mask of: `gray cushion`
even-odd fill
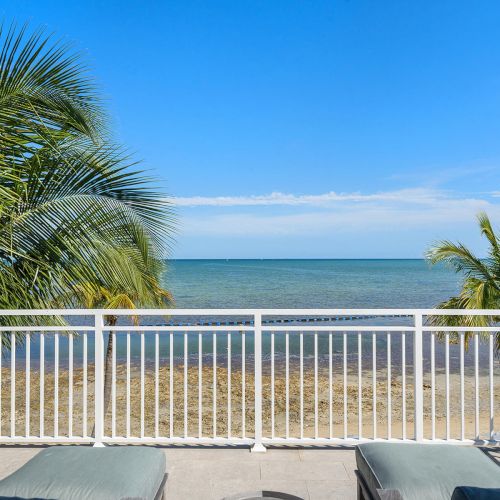
[[[451,500],[496,500],[500,499],[500,488],[482,488],[466,486],[461,487],[457,487],[454,491]]]
[[[456,487],[463,486],[473,486],[485,488],[500,488],[500,468],[478,448],[467,446],[459,446],[440,444],[367,443],[359,445],[356,449],[356,460],[358,469],[371,493],[375,495],[377,488],[398,489],[405,500],[420,500],[424,498],[450,500]]]
[[[78,446],[59,446],[48,448],[42,451],[18,470],[0,482],[0,498],[13,497],[28,499],[73,499],[106,500],[128,498],[153,500],[163,480],[166,468],[166,460],[163,452],[153,448],[132,446],[128,447],[122,446],[97,448]]]

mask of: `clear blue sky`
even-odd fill
[[[33,26],[44,25],[83,48],[108,101],[117,139],[127,145],[161,180],[167,192],[179,198],[180,229],[174,257],[420,257],[428,244],[440,237],[459,238],[480,252],[482,248],[474,223],[474,213],[483,208],[500,225],[500,3],[496,1],[294,1],[290,0],[216,1],[16,1],[1,3],[0,15],[6,22],[30,20]]]

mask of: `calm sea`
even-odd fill
[[[177,308],[426,308],[434,306],[459,290],[460,277],[442,266],[431,267],[423,260],[333,260],[173,260],[168,262],[168,269],[163,278],[163,285],[173,293]],[[411,324],[409,318],[397,318],[382,320],[367,319],[363,321],[342,317],[348,325],[367,324]],[[154,359],[154,338],[152,333],[146,335],[146,360],[149,365]],[[222,363],[227,357],[227,335],[218,336],[218,358]],[[179,363],[183,358],[183,332],[174,338],[174,355]],[[168,335],[160,335],[160,354],[163,364],[169,355]],[[131,341],[131,356],[136,363],[140,355],[140,344],[138,335],[133,335]],[[198,357],[198,340],[196,334],[189,336],[188,349],[190,357]],[[60,337],[60,360],[66,364],[68,357],[68,339],[64,336]],[[319,335],[319,356],[324,358],[328,351],[328,335]],[[124,334],[118,336],[117,359],[123,361],[126,355]],[[74,347],[75,363],[80,364],[82,356],[82,337],[76,337]],[[213,346],[211,335],[203,335],[203,355],[211,356]],[[313,335],[305,333],[304,352],[309,358],[313,352]],[[355,335],[348,335],[348,354],[357,357],[357,341]],[[333,350],[339,357],[342,350],[342,333],[336,333],[333,339]],[[36,366],[39,353],[38,338],[32,336],[32,364]],[[400,335],[395,335],[393,340],[394,363],[400,359]],[[276,335],[276,355],[282,357],[285,348],[283,335]],[[363,335],[364,357],[370,360],[371,335]],[[298,335],[290,335],[290,356],[298,355]],[[233,356],[241,352],[241,337],[235,332],[232,342]],[[270,355],[270,334],[263,331],[263,356]],[[47,338],[45,354],[48,363],[54,358],[54,344]],[[378,334],[379,356],[385,356],[385,334]],[[247,353],[251,359],[253,348],[253,338],[250,332],[247,336]],[[143,318],[141,324],[157,324],[166,318]],[[93,354],[94,344],[91,334],[88,339],[89,357]],[[410,334],[407,345],[407,360],[412,360]],[[181,318],[183,324],[196,322],[200,318]],[[24,349],[19,346],[19,361],[23,363]],[[308,323],[310,333],[313,327]]]
[[[335,259],[315,260],[288,259],[256,260],[174,260],[170,262],[162,284],[173,293],[177,308],[431,308],[459,291],[461,277],[442,265],[431,266],[424,260],[393,259],[339,260]],[[347,320],[344,324],[411,324],[410,319],[395,318],[386,320]],[[313,339],[311,333],[305,334],[304,351],[307,357],[313,353]],[[395,364],[399,363],[401,336],[395,334],[393,342]],[[297,335],[290,335],[290,356],[297,356],[299,348]],[[324,358],[328,350],[327,336],[321,335],[319,341],[319,355]],[[371,335],[363,336],[364,356],[371,359]],[[334,334],[333,350],[338,356],[342,351],[342,335]],[[357,350],[356,336],[348,335],[348,350],[355,358]],[[282,335],[276,337],[276,353],[278,357],[284,353],[284,339]],[[377,339],[381,357],[385,357],[386,335],[380,334]],[[270,334],[263,333],[263,354],[270,353]],[[219,351],[222,359],[228,346],[223,336],[219,342]],[[408,334],[407,358],[410,362],[412,357],[411,338]],[[197,354],[196,337],[189,344],[190,353]],[[237,335],[233,342],[233,352],[242,349]],[[182,356],[182,345],[179,337],[176,351]],[[254,346],[250,335],[248,341],[249,353]],[[207,337],[206,351],[211,352],[211,345]]]
[[[177,307],[182,308],[404,308],[431,307],[459,291],[460,277],[443,266],[430,266],[425,260],[339,260],[335,259],[321,260],[171,260],[162,284],[173,292]]]

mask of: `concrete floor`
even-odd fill
[[[226,496],[238,493],[265,489],[280,491],[296,495],[305,500],[348,499],[356,499],[355,464],[353,448],[309,449],[270,449],[265,453],[250,453],[249,448],[201,448],[169,447],[164,449],[167,459],[167,467],[169,475],[166,488],[166,500],[220,500]],[[43,448],[24,446],[14,447],[0,446],[0,479],[12,473]]]
[[[173,447],[160,448],[166,452],[168,477],[166,489],[166,500],[220,500],[227,496],[239,493],[265,489],[286,492],[307,500],[323,500],[356,499],[355,461],[354,448],[322,448],[298,449],[294,448],[270,449],[265,453],[250,453],[249,448]],[[15,471],[43,448],[40,447],[18,446],[0,446],[0,479]],[[493,459],[500,460],[500,448],[488,448],[488,452]]]

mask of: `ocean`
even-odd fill
[[[284,259],[254,260],[172,260],[168,262],[168,269],[163,278],[163,285],[172,292],[177,308],[430,308],[457,292],[460,285],[460,277],[442,265],[430,266],[425,260],[385,259],[346,260],[334,259],[315,260]]]
[[[276,260],[170,260],[162,284],[173,294],[176,308],[412,308],[430,308],[459,291],[460,277],[443,266],[429,266],[425,260],[292,260],[280,259]],[[412,324],[409,318],[377,319],[357,320],[348,318],[343,324],[356,325]],[[152,365],[154,358],[154,333],[145,334],[145,352],[147,365]],[[183,332],[174,335],[174,355],[177,364],[183,361]],[[117,335],[116,357],[119,362],[126,358],[125,337],[123,333]],[[191,334],[188,341],[189,358],[198,359],[198,334]],[[308,324],[308,332],[304,336],[304,354],[309,358],[313,352],[312,326]],[[131,337],[131,358],[136,364],[140,356],[140,343],[137,334]],[[163,364],[169,356],[168,335],[160,335],[160,354]],[[223,364],[226,359],[227,339],[224,333],[218,340],[218,357]],[[68,357],[68,338],[61,335],[59,360],[66,364]],[[75,364],[79,365],[82,358],[82,337],[75,337],[74,346]],[[324,361],[328,348],[328,335],[319,335],[319,355]],[[49,365],[54,358],[54,343],[47,334],[45,358]],[[33,366],[37,364],[39,353],[38,338],[33,334],[31,349]],[[290,356],[297,357],[299,346],[299,335],[290,335]],[[203,355],[210,358],[212,351],[211,335],[203,335]],[[276,356],[282,360],[284,352],[284,335],[276,335]],[[342,332],[337,332],[333,339],[333,350],[339,357],[342,350]],[[348,342],[349,356],[356,356],[357,342],[355,335],[349,335]],[[394,362],[398,363],[400,356],[400,335],[393,338]],[[241,351],[241,337],[235,332],[232,339],[233,355]],[[363,335],[364,357],[370,358],[371,335]],[[385,356],[386,337],[380,333],[377,337],[380,357]],[[270,333],[263,332],[263,356],[269,356]],[[247,352],[251,359],[253,348],[253,335],[249,333],[246,341]],[[144,317],[140,324],[158,324],[166,319]],[[200,318],[180,318],[181,324],[194,324]],[[89,357],[94,348],[93,336],[88,337]],[[24,345],[18,345],[19,361],[24,359]],[[407,360],[411,360],[411,338],[409,333],[407,347],[408,353]],[[92,318],[86,318],[85,325]],[[219,316],[218,321],[225,322]]]
[[[442,265],[432,266],[424,259],[366,259],[362,260],[326,259],[313,259],[232,260],[170,260],[162,284],[173,293],[176,308],[395,308],[431,308],[459,291],[461,278],[451,270]],[[412,324],[409,318],[386,319],[348,320],[343,324],[394,324]],[[284,347],[284,335],[276,335],[276,356],[283,359]],[[397,335],[393,338],[394,362],[399,363],[401,337]],[[327,351],[327,336],[321,334],[319,342],[319,355],[324,361]],[[312,334],[305,335],[304,350],[305,356],[311,356],[313,351]],[[339,356],[342,350],[342,334],[334,334],[333,351]],[[290,335],[290,356],[298,355],[298,335]],[[356,336],[348,335],[348,349],[351,357],[357,353]],[[386,336],[379,333],[377,340],[381,357],[385,357]],[[269,354],[270,335],[263,332],[263,355]],[[364,357],[370,358],[371,335],[363,335],[363,343],[367,348]],[[189,344],[189,356],[197,357],[196,339],[194,335]],[[227,348],[225,339],[221,338],[219,343],[222,362]],[[408,361],[412,358],[411,335],[408,335]],[[237,352],[242,348],[236,335],[232,346]],[[182,338],[176,341],[176,352],[182,355]],[[250,335],[247,340],[249,353],[253,348],[252,339]],[[212,346],[208,341],[206,347],[209,354]],[[443,350],[438,346],[438,354]]]

